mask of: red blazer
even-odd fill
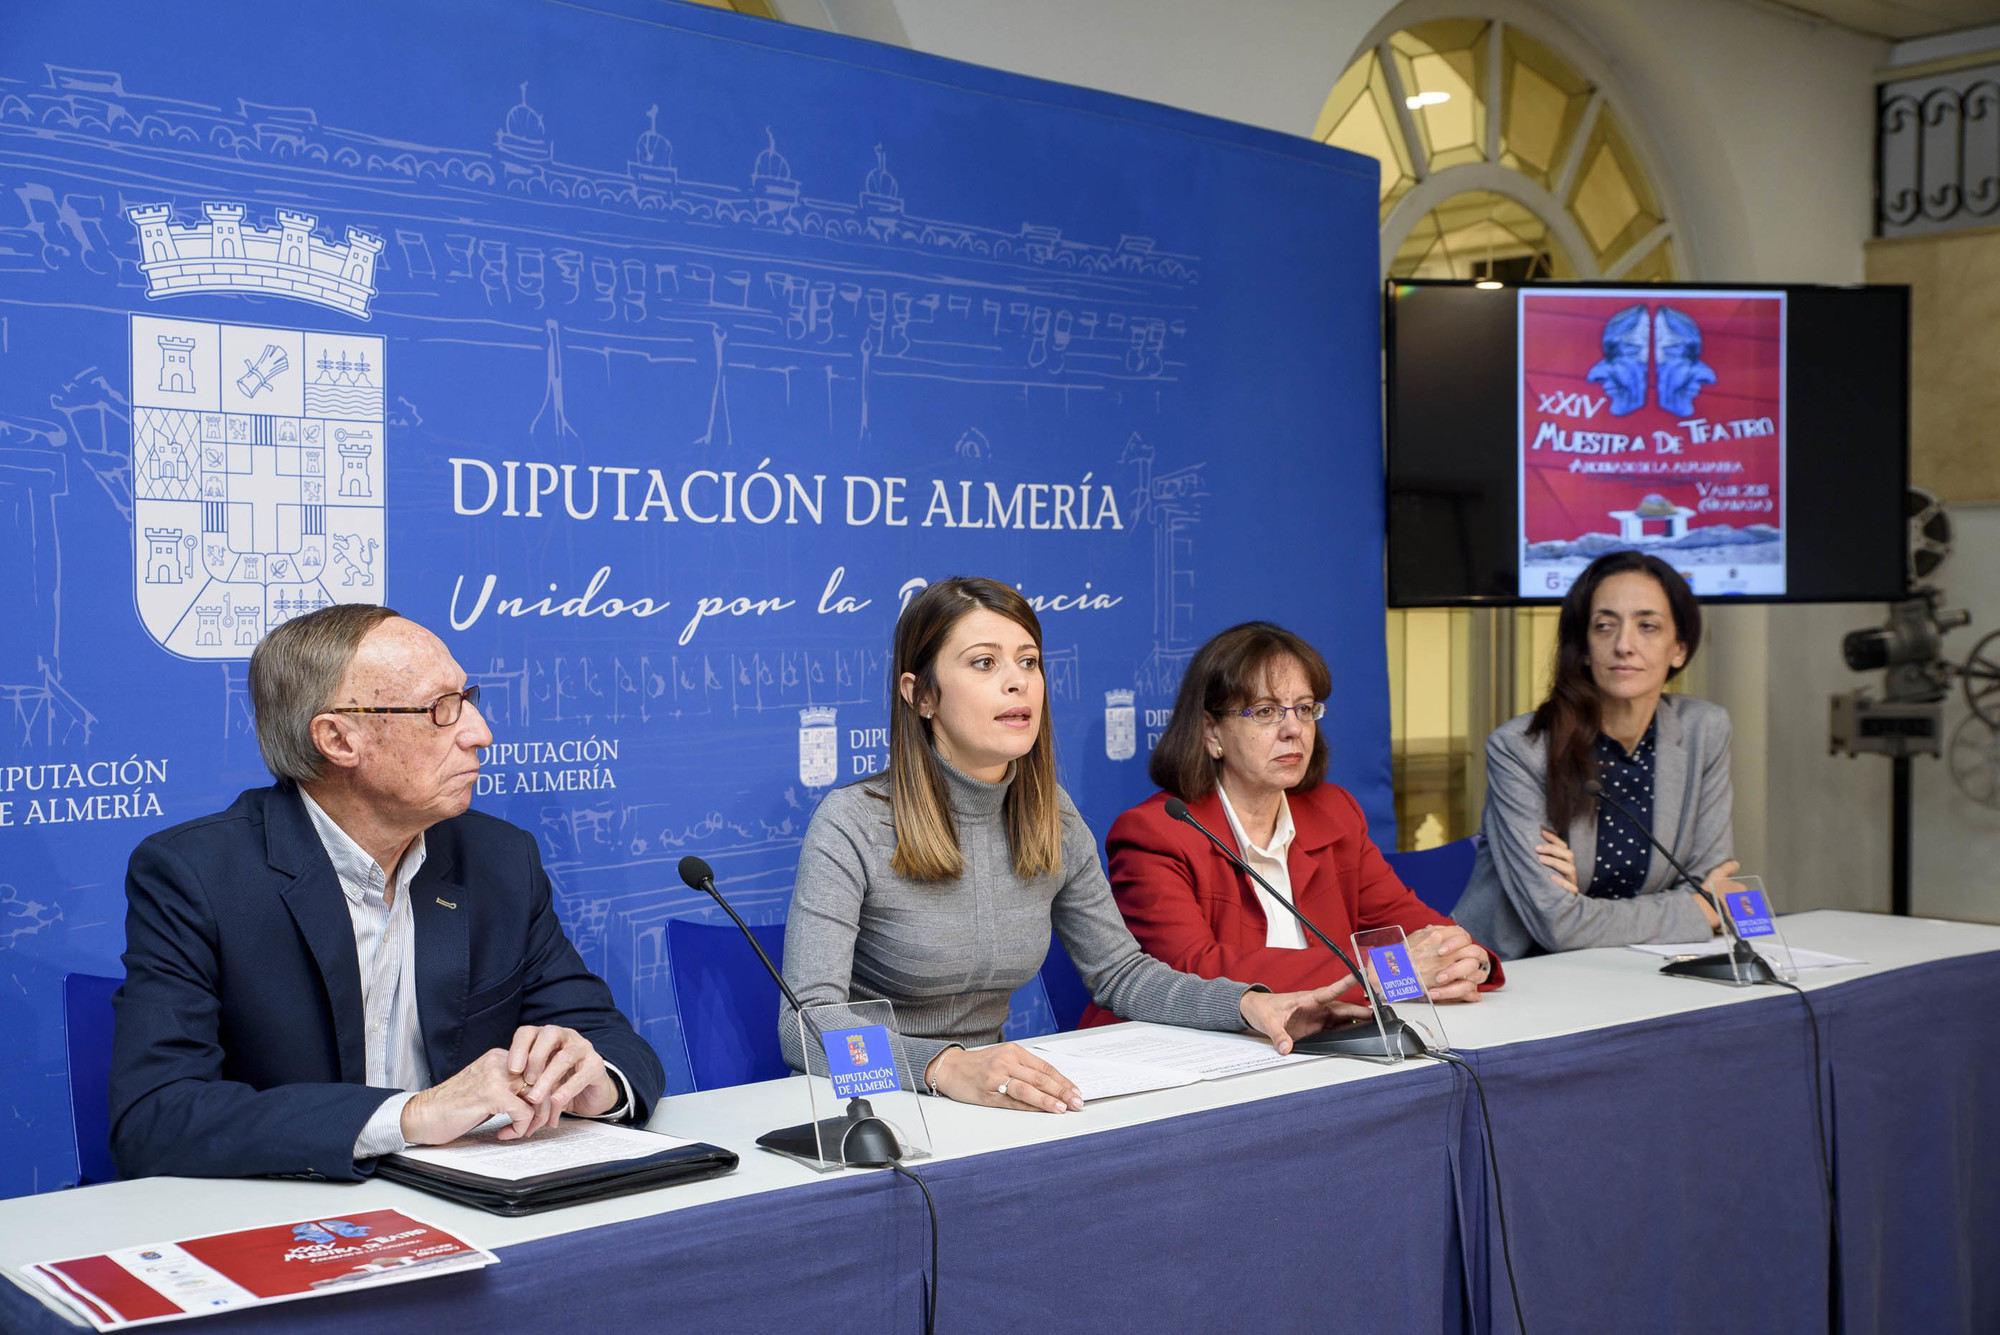
[[[1309,932],[1304,950],[1266,946],[1267,921],[1249,880],[1197,831],[1166,816],[1164,793],[1156,793],[1115,820],[1107,838],[1110,883],[1124,919],[1143,949],[1176,969],[1208,978],[1223,976],[1285,992],[1323,986],[1347,974],[1345,967]],[[1452,921],[1428,907],[1397,878],[1367,834],[1365,818],[1350,793],[1325,782],[1310,791],[1288,795],[1296,833],[1286,861],[1296,905],[1343,948],[1355,931],[1396,924],[1408,931]],[[1232,847],[1236,845],[1218,792],[1189,805],[1190,814]],[[1084,1026],[1114,1022],[1119,1017],[1093,1004],[1080,1022]],[[1504,982],[1500,960],[1489,951],[1493,968],[1482,992]],[[1361,1001],[1358,985],[1346,999]]]

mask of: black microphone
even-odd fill
[[[1348,1021],[1294,1041],[1294,1051],[1323,1055],[1340,1055],[1391,1059],[1424,1054],[1428,1048],[1421,1034],[1397,1015],[1354,961],[1286,896],[1278,893],[1252,866],[1192,815],[1183,799],[1169,795],[1164,805],[1168,816],[1197,830],[1238,869],[1250,877],[1331,951],[1361,985],[1375,1013],[1375,1019]]]
[[[1684,882],[1714,910],[1732,942],[1731,951],[1670,961],[1659,971],[1670,976],[1694,978],[1742,986],[1779,981],[1771,964],[1742,938],[1729,913],[1703,885],[1652,832],[1648,826],[1608,792],[1599,780],[1591,779],[1585,783],[1585,791],[1594,798],[1607,803],[1644,836],[1652,847],[1657,849],[1677,874],[1678,880]]]
[[[820,1164],[829,1162],[822,1155],[822,1146],[838,1146],[839,1162],[852,1166],[880,1166],[901,1162],[902,1146],[890,1125],[873,1114],[872,1107],[864,1097],[851,1098],[843,1116],[775,1130],[758,1137],[757,1145],[788,1156]],[[716,887],[712,869],[704,859],[691,855],[681,858],[677,871],[687,887],[705,892],[718,903],[738,927],[797,1014],[817,1036],[822,1032],[739,914]],[[808,1072],[811,1064],[809,1051],[806,1055]]]

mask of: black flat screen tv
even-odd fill
[[[1467,282],[1391,281],[1386,288],[1387,584],[1390,606],[1512,605],[1557,601],[1591,558],[1625,546],[1654,552],[1682,572],[1702,599],[1768,602],[1885,601],[1906,592],[1909,320],[1907,287],[1875,286],[1533,284],[1484,287]]]

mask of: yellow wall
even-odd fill
[[[1948,503],[2000,501],[2000,443],[1994,434],[2000,423],[2000,345],[1990,332],[2000,328],[2000,227],[1940,236],[1873,241],[1866,247],[1866,269],[1869,282],[1905,284],[1911,286],[1911,480]]]

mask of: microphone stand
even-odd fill
[[[757,1145],[790,1157],[824,1163],[823,1146],[837,1146],[841,1162],[849,1166],[882,1166],[899,1164],[904,1154],[901,1144],[890,1124],[875,1116],[871,1104],[863,1096],[850,1099],[842,1116],[773,1130],[758,1137]],[[716,888],[711,868],[703,859],[687,855],[678,866],[684,883],[711,896],[734,922],[805,1025],[819,1038],[821,1031],[741,917]],[[805,1053],[807,1070],[810,1075],[811,1052]]]
[[[1732,943],[1729,951],[1670,960],[1658,971],[1664,975],[1743,986],[1778,982],[1777,975],[1771,964],[1742,938],[1730,914],[1653,833],[1595,779],[1586,784],[1586,791],[1598,800],[1607,802],[1656,848],[1684,882],[1714,910]]]
[[[1344,964],[1366,993],[1374,1013],[1371,1019],[1346,1021],[1294,1041],[1293,1050],[1299,1053],[1393,1060],[1425,1054],[1429,1049],[1419,1029],[1398,1017],[1386,1000],[1379,996],[1363,970],[1286,896],[1278,893],[1254,868],[1194,817],[1179,797],[1170,797],[1165,804],[1168,816],[1197,830],[1238,869],[1250,877]]]

